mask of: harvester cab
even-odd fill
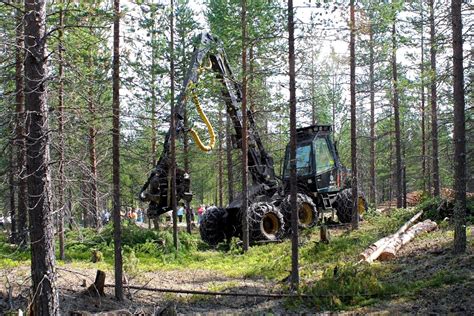
[[[344,187],[347,182],[348,172],[346,168],[341,164],[336,147],[332,140],[332,127],[329,125],[313,125],[306,127],[297,129],[296,168],[299,190],[303,190],[305,194],[311,196],[313,200],[317,200],[317,204],[325,208],[331,208],[335,200],[337,195]],[[283,179],[285,191],[289,193],[290,165],[290,145],[287,145],[283,171]]]

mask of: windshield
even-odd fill
[[[306,175],[310,173],[311,171],[311,144],[308,144],[303,146],[297,147],[296,152],[296,163],[297,175]],[[285,167],[285,171],[284,173],[287,178],[290,174],[290,167],[289,150],[287,153],[287,163]]]
[[[334,168],[334,160],[328,147],[328,144],[325,138],[316,138],[314,141],[315,154],[316,160],[316,170],[317,174],[319,174],[325,172]]]

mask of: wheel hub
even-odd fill
[[[279,231],[280,227],[279,221],[277,216],[275,214],[269,213],[267,215],[266,213],[262,220],[263,231],[268,235],[274,235]]]

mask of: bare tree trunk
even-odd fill
[[[369,35],[370,37],[369,42],[370,48],[369,56],[370,96],[370,174],[371,180],[370,195],[370,199],[376,209],[377,206],[377,198],[376,175],[376,152],[375,147],[376,143],[375,128],[375,89],[374,66],[374,51],[373,24],[372,26],[373,21],[371,19],[370,24]]]
[[[17,239],[17,234],[16,209],[15,196],[16,192],[15,188],[15,184],[16,168],[14,160],[14,146],[13,142],[10,142],[9,161],[9,212],[11,221],[10,230],[11,234],[10,243],[16,243]]]
[[[223,167],[223,148],[222,144],[224,140],[222,127],[223,128],[222,110],[223,109],[219,108],[218,117],[218,123],[219,127],[218,132],[218,140],[219,144],[218,149],[218,176],[219,174],[218,181],[218,204],[215,204],[222,208],[223,206],[223,193],[224,189],[223,180],[224,176]]]
[[[64,12],[62,6],[65,1],[61,0],[60,3],[61,7],[59,13],[58,48],[58,60],[59,66],[58,72],[59,80],[58,103],[58,123],[59,153],[59,181],[58,200],[59,204],[58,217],[59,253],[59,258],[63,260],[65,259],[64,228],[64,212],[65,208],[64,197],[65,188],[64,155],[64,143],[65,145],[64,136],[64,71],[63,63],[64,63],[63,45],[64,29]]]
[[[183,152],[184,168],[185,172],[189,174],[190,170],[189,151],[189,142],[188,133],[183,133]],[[181,43],[182,50],[181,51],[181,72],[184,77],[186,70],[186,62],[185,64],[186,57],[186,53],[185,46],[186,40],[185,36],[184,29],[181,29],[181,32],[179,32]],[[186,201],[185,203],[186,221],[186,228],[188,233],[191,234],[192,232],[192,223],[194,215],[190,206],[190,203]],[[184,126],[188,126],[188,110],[185,102],[183,109],[183,116]]]
[[[296,161],[296,84],[294,34],[294,23],[293,0],[288,0],[288,13],[289,53],[288,57],[289,63],[289,72],[290,112],[290,203],[292,208],[291,213],[292,241],[291,242],[292,255],[291,286],[293,290],[297,291],[299,287],[299,274],[298,241],[298,222],[297,199],[297,184]]]
[[[355,71],[356,70],[355,57],[355,23],[354,0],[350,0],[350,5],[350,87],[351,109],[351,157],[352,179],[352,195],[353,199],[352,216],[352,229],[358,229],[359,224],[358,203],[358,184],[357,161],[357,138],[356,103]]]
[[[28,214],[27,207],[27,189],[26,156],[25,130],[26,118],[25,110],[24,81],[24,59],[23,48],[24,44],[23,39],[23,14],[19,9],[16,13],[17,26],[16,31],[16,65],[15,80],[16,84],[15,89],[16,117],[16,135],[15,144],[17,148],[17,161],[16,165],[18,177],[17,182],[18,187],[17,194],[17,242],[25,248],[27,241],[27,228],[28,222],[27,218]],[[17,5],[21,6],[21,0],[17,0]]]
[[[246,252],[249,248],[249,234],[248,211],[248,141],[247,137],[248,133],[247,99],[247,25],[246,14],[247,16],[246,0],[241,0],[241,16],[242,38],[242,208],[241,206],[242,218],[243,244],[243,250]]]
[[[113,32],[114,34],[113,41],[113,124],[112,134],[113,148],[113,211],[114,233],[114,254],[115,276],[115,296],[117,300],[123,301],[123,266],[122,262],[121,231],[121,217],[120,213],[121,209],[120,192],[120,0],[114,0],[114,23]]]
[[[174,82],[175,78],[174,51],[174,0],[170,0],[170,48],[170,80],[171,88],[170,86],[171,94],[170,98],[171,108],[171,121],[170,126],[171,130],[170,139],[170,170],[169,174],[171,178],[170,181],[170,189],[171,205],[173,216],[173,240],[174,248],[178,251],[178,238],[177,215],[176,186],[176,118],[174,102],[175,92],[175,87]]]
[[[157,113],[156,114],[157,106],[157,102],[156,91],[157,87],[156,70],[156,47],[157,43],[156,42],[156,32],[152,31],[151,34],[151,44],[152,48],[151,61],[152,66],[151,67],[151,147],[152,163],[152,167],[155,167],[157,162],[156,160],[157,134],[157,117],[156,119]],[[152,12],[152,18],[154,22],[156,18],[156,12],[154,9]]]
[[[429,19],[430,23],[430,45],[431,67],[431,126],[432,148],[432,172],[433,194],[437,198],[440,194],[440,185],[438,145],[437,103],[437,85],[436,62],[436,44],[437,46],[435,35],[434,6],[434,0],[429,0],[430,15]]]
[[[312,125],[315,125],[317,120],[316,118],[317,114],[317,107],[315,87],[315,75],[314,56],[314,52],[312,49],[311,54],[311,108],[312,112],[311,117],[311,121]]]
[[[227,171],[228,193],[228,201],[229,205],[232,201],[234,196],[234,183],[233,170],[232,151],[231,128],[230,122],[230,118],[227,114],[226,119],[226,159]]]
[[[56,284],[54,241],[54,213],[51,207],[51,182],[49,170],[49,139],[48,112],[46,88],[47,70],[46,38],[46,1],[40,0],[25,0],[25,45],[26,49],[25,70],[25,92],[28,115],[27,122],[28,129],[27,144],[27,171],[29,222],[31,245],[31,264],[32,290],[35,295],[33,299],[31,309],[34,315],[59,315],[59,299]]]
[[[402,181],[402,172],[401,149],[401,142],[400,119],[399,108],[398,85],[397,63],[396,54],[397,49],[396,32],[396,16],[394,11],[394,18],[392,26],[392,71],[393,97],[393,101],[395,132],[395,155],[396,161],[395,178],[396,182],[397,202],[397,208],[402,208],[402,198],[403,194]]]
[[[466,140],[464,83],[463,65],[462,20],[461,10],[462,0],[452,0],[451,3],[453,41],[453,74],[454,78],[453,82],[454,94],[453,92],[454,106],[454,134],[455,150],[454,154],[455,160],[454,186],[456,199],[454,213],[454,253],[463,253],[466,249],[466,183],[467,178],[466,165]]]
[[[425,110],[425,93],[424,72],[425,74],[424,65],[424,19],[423,2],[420,2],[421,8],[421,63],[420,67],[421,89],[421,118],[422,140],[422,171],[423,191],[426,192],[427,190],[427,183],[426,179],[427,175],[426,160],[426,124],[425,119],[426,115]]]
[[[90,117],[89,128],[89,153],[90,173],[91,177],[89,181],[90,181],[90,214],[92,217],[92,224],[96,229],[100,229],[100,223],[97,186],[97,167],[96,144],[96,137],[97,131],[95,126],[96,112],[93,96],[92,88],[90,88],[88,105]],[[90,59],[90,65],[92,69],[92,63]]]

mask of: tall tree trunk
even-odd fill
[[[296,75],[295,68],[294,23],[293,0],[288,0],[288,28],[289,38],[288,42],[289,48],[289,53],[288,57],[289,63],[289,69],[290,117],[290,203],[292,208],[291,213],[291,218],[292,238],[291,243],[292,255],[291,286],[293,290],[297,291],[299,286],[299,269],[298,246],[298,227],[297,192],[296,154]]]
[[[114,0],[114,16],[113,39],[113,115],[112,144],[113,148],[112,152],[113,160],[113,211],[114,233],[114,248],[115,282],[115,296],[117,300],[123,301],[123,266],[122,262],[121,227],[121,217],[120,213],[121,209],[120,190],[120,13],[120,0]]]
[[[422,135],[422,171],[423,191],[427,192],[427,183],[426,179],[427,175],[426,159],[427,155],[426,150],[426,124],[425,117],[426,119],[425,106],[425,88],[424,77],[425,73],[424,66],[425,68],[424,61],[424,19],[423,2],[421,2],[421,63],[420,67],[421,89],[421,115],[422,123],[421,121]]]
[[[92,225],[98,230],[100,226],[99,205],[97,187],[97,166],[96,143],[96,138],[97,132],[95,124],[96,116],[96,110],[93,95],[92,87],[90,87],[88,99],[89,121],[89,149],[90,179],[90,216],[92,216]],[[89,59],[91,70],[93,66],[92,61],[92,56],[89,56],[90,60]]]
[[[255,111],[256,113],[255,104],[255,99],[254,78],[254,46],[251,42],[249,49],[249,56],[248,61],[249,59],[248,78],[248,102],[250,106],[250,110],[254,115],[254,119],[255,117]]]
[[[357,144],[356,99],[355,72],[356,68],[355,57],[355,25],[354,0],[350,0],[350,5],[350,87],[351,109],[351,157],[352,179],[352,195],[353,199],[352,214],[352,229],[358,229],[359,224],[358,203],[358,184],[357,161]]]
[[[181,73],[184,78],[186,71],[186,36],[184,28],[181,28],[181,31],[179,33],[181,44]],[[186,173],[190,174],[189,147],[189,140],[188,133],[183,133],[183,153],[184,169]],[[192,227],[193,213],[189,202],[185,202],[186,220],[186,228],[188,233],[191,234],[192,232]],[[183,116],[184,126],[188,126],[188,111],[186,103],[183,106]]]
[[[27,207],[27,187],[26,158],[25,127],[26,121],[24,87],[24,57],[23,48],[24,44],[23,23],[23,13],[17,9],[16,16],[17,25],[16,32],[16,54],[15,83],[16,122],[16,135],[15,144],[17,148],[17,161],[16,165],[18,177],[17,182],[18,187],[17,194],[17,243],[26,248],[27,238],[27,227],[28,223],[27,218],[28,214]],[[21,6],[21,0],[17,0],[17,5]]]
[[[49,140],[48,113],[46,86],[47,75],[46,32],[46,1],[40,0],[25,0],[25,45],[26,49],[25,70],[25,92],[28,115],[27,122],[28,129],[27,138],[27,173],[29,222],[31,245],[31,264],[32,290],[34,294],[31,310],[35,315],[59,315],[59,299],[56,284],[54,241],[54,213],[51,207],[51,180],[49,172]]]
[[[372,18],[370,22],[369,37],[370,35],[369,44],[369,56],[370,96],[370,179],[371,177],[370,198],[371,202],[374,203],[375,209],[377,205],[377,198],[376,175],[376,152],[375,147],[376,143],[375,128],[375,89],[374,66],[374,44],[373,23]]]
[[[16,243],[17,239],[17,232],[16,209],[15,196],[16,192],[15,187],[15,183],[16,169],[14,155],[14,147],[13,142],[10,142],[9,159],[9,212],[11,221],[10,230],[11,235],[10,240],[11,243]]]
[[[171,127],[170,142],[170,170],[169,174],[171,178],[170,181],[170,189],[171,205],[173,217],[173,240],[174,248],[178,251],[178,238],[177,215],[176,186],[176,118],[174,101],[175,93],[175,87],[174,83],[175,79],[174,50],[174,0],[170,0],[170,45],[169,49],[170,57],[170,88],[171,118],[170,129]]]
[[[152,165],[153,169],[156,165],[157,161],[156,153],[157,141],[157,112],[157,98],[156,94],[157,84],[156,74],[157,70],[156,57],[157,59],[156,46],[156,32],[152,30],[151,35],[151,44],[152,48],[151,59],[151,145]],[[152,18],[154,22],[156,19],[156,10],[152,10]]]
[[[432,172],[433,194],[437,198],[440,194],[440,186],[439,163],[438,137],[437,108],[437,84],[436,61],[436,46],[434,13],[434,0],[429,0],[430,15],[429,19],[430,23],[430,42],[431,76],[431,126],[432,148]]]
[[[65,187],[64,154],[64,145],[65,147],[64,135],[64,69],[63,65],[64,61],[63,47],[64,27],[64,12],[62,6],[65,0],[61,0],[60,3],[61,7],[59,13],[58,47],[58,72],[59,80],[58,103],[58,118],[59,158],[59,179],[58,202],[59,202],[58,219],[59,255],[59,259],[63,260],[65,259],[64,228],[64,216],[65,206],[64,197]]]
[[[227,114],[226,119],[226,158],[227,172],[228,194],[228,201],[229,205],[232,201],[234,196],[234,182],[233,171],[232,150],[231,127],[230,123],[231,119]]]
[[[219,189],[218,194],[218,204],[215,204],[222,208],[223,206],[223,193],[224,189],[223,180],[224,176],[223,167],[223,147],[222,145],[224,140],[223,133],[223,127],[222,110],[223,109],[219,108],[218,117],[218,123],[219,127],[218,132],[218,140],[219,144],[218,149],[218,185]]]
[[[312,125],[315,125],[317,120],[316,118],[317,112],[316,96],[315,87],[315,75],[314,56],[314,52],[312,49],[311,54],[311,108],[312,112],[311,117],[311,121]]]
[[[248,252],[249,244],[249,233],[248,210],[248,138],[247,140],[248,128],[247,103],[247,25],[246,14],[247,16],[246,0],[241,0],[241,16],[242,38],[242,112],[242,205],[241,209],[242,215],[243,245],[243,250]]]
[[[455,226],[454,233],[454,249],[455,253],[463,253],[466,249],[466,182],[467,178],[466,165],[466,140],[464,85],[463,63],[462,30],[461,0],[452,0],[451,3],[453,40],[453,87],[454,91],[453,95],[454,103],[454,134],[455,150],[454,155],[455,159],[454,186],[456,199],[454,213],[454,222]]]
[[[393,101],[395,132],[395,152],[396,164],[395,175],[397,198],[397,209],[402,207],[403,186],[402,188],[402,172],[401,149],[401,142],[400,119],[399,107],[398,86],[397,61],[396,56],[397,49],[396,32],[396,14],[397,13],[393,12],[394,15],[392,27],[392,77]]]

